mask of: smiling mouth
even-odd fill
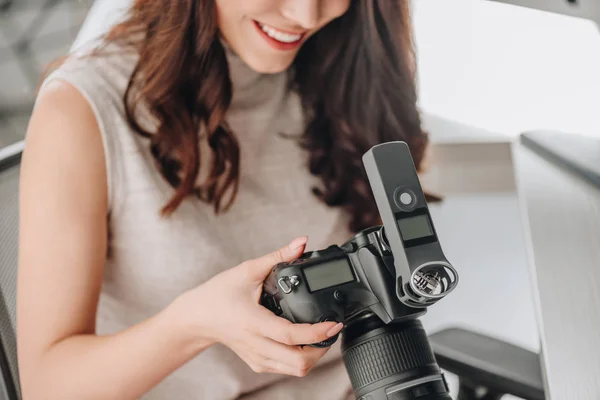
[[[300,43],[306,34],[306,32],[300,33],[294,33],[282,31],[271,26],[261,23],[257,21],[254,21],[257,27],[265,36],[274,41],[278,42],[283,45],[295,45]]]

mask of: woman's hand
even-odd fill
[[[313,324],[296,324],[275,315],[259,303],[263,283],[273,266],[281,262],[294,260],[302,254],[307,241],[307,237],[299,237],[287,246],[260,258],[247,261],[216,276],[197,288],[186,293],[179,298],[181,316],[192,322],[194,332],[202,341],[219,342],[229,347],[256,372],[267,372],[299,376],[305,376],[308,372],[327,351],[327,348],[300,347],[300,345],[319,342],[337,334],[343,327],[342,323],[328,322]]]

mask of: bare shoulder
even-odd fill
[[[107,205],[98,202],[106,197],[106,169],[103,145],[99,126],[92,108],[84,96],[71,84],[58,80],[52,80],[40,92],[30,120],[27,132],[23,157],[21,181],[25,188],[34,187],[36,192],[48,184],[54,186],[45,188],[52,193],[62,190],[75,191],[79,196],[85,193],[95,197],[89,199],[89,204],[99,208]]]
[[[108,207],[108,193],[104,152],[100,130],[92,108],[84,96],[73,86],[65,82],[56,80],[48,83],[40,93],[29,122],[21,166],[21,185],[20,194],[24,220],[26,221],[38,214],[52,211],[61,221],[85,218],[95,213],[98,218],[106,215]],[[44,202],[40,203],[39,198],[44,198]]]
[[[40,92],[33,113],[28,133],[28,137],[35,134],[43,127],[51,129],[59,126],[65,129],[65,135],[73,135],[75,131],[81,128],[88,128],[76,134],[83,139],[86,135],[88,139],[92,136],[98,136],[99,130],[95,116],[90,105],[85,97],[75,87],[68,83],[60,80],[52,80]],[[73,140],[77,140],[77,137],[72,137]]]

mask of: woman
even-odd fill
[[[338,351],[299,346],[335,335],[343,327],[335,322],[293,325],[258,305],[262,282],[274,264],[295,259],[306,249],[309,236],[314,249],[345,241],[355,231],[378,223],[378,215],[361,162],[361,155],[377,142],[406,140],[418,167],[427,143],[416,106],[414,68],[406,1],[294,0],[136,0],[126,20],[110,31],[102,46],[84,57],[71,57],[45,80],[30,123],[22,168],[18,326],[19,358],[23,393],[27,399],[226,399],[240,397],[262,399],[337,399],[352,394]]]

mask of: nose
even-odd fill
[[[319,26],[321,15],[321,6],[322,0],[285,0],[282,9],[282,13],[285,18],[296,23],[304,29],[309,30]]]

